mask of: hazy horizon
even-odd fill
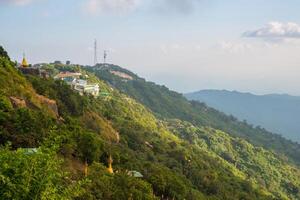
[[[183,93],[207,89],[222,89],[263,94],[277,93],[299,96],[300,92],[299,84],[300,62],[298,55],[300,51],[300,14],[297,9],[300,3],[294,0],[265,2],[257,0],[249,1],[187,0],[79,0],[75,2],[70,0],[63,1],[53,0],[1,0],[0,5],[0,22],[4,28],[0,33],[1,44],[6,48],[13,60],[20,61],[24,51],[29,62],[33,63],[71,60],[75,64],[93,64],[93,42],[96,37],[98,44],[98,61],[102,62],[102,52],[108,49],[108,62],[127,68],[151,81],[166,85],[172,89]]]

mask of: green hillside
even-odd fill
[[[196,101],[188,101],[183,95],[168,89],[167,87],[158,85],[152,82],[149,82],[127,70],[115,65],[99,65],[95,67],[86,67],[90,72],[94,72],[98,77],[104,80],[109,84],[138,101],[153,111],[158,118],[163,119],[174,118],[189,122],[197,126],[208,126],[228,132],[230,135],[240,137],[257,146],[260,146],[272,151],[276,152],[282,156],[282,159],[286,159],[298,165],[300,164],[300,145],[284,138],[277,134],[274,134],[260,127],[253,127],[252,125],[239,121],[235,117],[226,115],[225,114]],[[119,71],[128,74],[133,78],[132,80],[126,79],[111,73],[111,71]]]
[[[97,98],[86,95],[81,96],[64,82],[32,76],[23,76],[6,57],[0,57],[0,79],[3,86],[0,90],[0,139],[1,143],[0,154],[0,199],[72,199],[135,200],[150,199],[207,200],[274,199],[300,199],[300,172],[297,167],[283,161],[280,155],[249,143],[244,139],[235,137],[208,124],[211,119],[213,124],[218,118],[212,119],[203,115],[203,122],[193,124],[180,118],[175,120],[159,118],[151,111],[149,105],[144,106],[134,99],[105,83],[106,79],[99,79],[91,73],[77,67],[70,69],[88,75],[89,81],[98,83],[105,94]],[[109,173],[107,169],[110,155],[113,160],[114,174]],[[130,171],[139,171],[143,178],[132,177]],[[47,66],[59,71],[66,68],[59,66]],[[87,176],[84,176],[86,163],[88,167]],[[131,83],[123,80],[123,85]],[[133,78],[138,78],[133,74],[129,74]]]

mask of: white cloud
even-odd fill
[[[244,52],[250,50],[254,49],[253,48],[253,45],[251,44],[246,43],[242,42],[233,42],[224,41],[220,42],[217,46],[219,46],[217,47],[224,51],[232,53],[239,53]]]
[[[186,48],[182,45],[177,43],[172,43],[170,44],[161,44],[159,47],[160,50],[165,54],[167,54],[173,52],[183,51]]]
[[[156,6],[155,5],[155,10],[165,14],[174,13],[180,13],[187,14],[192,12],[196,5],[198,3],[203,0],[160,0],[154,3]]]
[[[263,39],[277,42],[285,40],[298,39],[300,39],[300,26],[296,23],[291,22],[287,23],[275,22],[271,22],[259,29],[251,31],[248,31],[243,34],[244,37],[263,38]]]
[[[169,53],[168,52],[168,48],[165,44],[161,44],[163,45],[160,45],[160,50],[165,54]]]
[[[121,13],[133,11],[133,10],[137,9],[140,3],[140,0],[88,0],[86,4],[85,3],[84,8],[88,13],[92,14],[96,14],[108,12],[114,12]]]
[[[91,14],[108,13],[127,13],[135,10],[141,7],[147,7],[149,12],[154,12],[162,14],[188,14],[192,12],[197,6],[202,5],[203,2],[207,2],[204,0],[85,0],[84,10]]]

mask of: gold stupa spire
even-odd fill
[[[23,53],[23,57],[21,65],[23,67],[28,67],[29,66],[27,61],[25,57],[25,53]]]
[[[113,170],[112,165],[113,161],[111,155],[110,155],[108,159],[108,168],[107,169],[109,173],[113,174],[114,173]]]
[[[87,160],[85,160],[84,167],[84,174],[86,178],[88,175],[88,164]]]

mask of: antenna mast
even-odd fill
[[[95,66],[98,62],[97,55],[97,41],[95,38],[94,45],[94,64]]]
[[[104,50],[104,58],[103,56],[104,60],[104,64],[106,64],[107,54],[107,52],[108,51]]]

